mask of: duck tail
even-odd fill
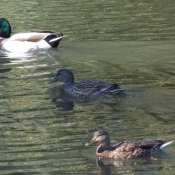
[[[123,92],[125,90],[123,89],[115,89],[111,90],[111,92],[116,94],[119,93]]]
[[[109,88],[112,93],[114,94],[118,94],[123,92],[125,90],[123,89],[122,89],[118,86],[120,85],[115,84],[111,84],[113,85]]]
[[[164,143],[160,146],[159,150],[160,149],[162,151],[164,151],[168,145],[169,145],[175,141],[168,141]]]
[[[45,41],[52,47],[56,47],[60,44],[59,43],[63,37],[67,36],[65,35],[64,35],[61,33],[57,35],[50,35],[45,38]]]
[[[65,34],[64,36],[61,32],[58,36],[58,37],[52,39],[48,42],[54,42],[59,40],[59,41],[63,38],[67,36]]]

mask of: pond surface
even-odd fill
[[[102,129],[110,132],[112,144],[127,139],[140,139],[147,138],[171,140],[175,140],[175,51],[174,47],[175,43],[175,13],[175,0],[170,0],[165,2],[160,0],[154,1],[92,1],[88,0],[76,1],[71,0],[65,1],[29,1],[25,3],[19,0],[8,3],[3,0],[0,3],[1,17],[7,17],[12,27],[13,33],[35,29],[55,30],[68,36],[61,41],[58,49],[26,55],[16,55],[0,51],[0,114],[1,118],[0,127],[0,168],[1,174],[107,174],[174,174],[175,168],[175,144],[170,145],[167,152],[156,156],[157,160],[153,160],[149,158],[123,161],[97,161],[95,154],[96,145],[89,147],[84,146],[92,137],[95,130]],[[121,88],[125,89],[126,97],[102,98],[82,103],[64,101],[60,96],[58,89],[61,83],[47,84],[60,68],[68,68],[73,71],[76,81],[95,79],[119,84]]]

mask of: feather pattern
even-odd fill
[[[0,44],[1,48],[9,52],[16,53],[26,53],[35,51],[39,49],[43,49],[46,50],[54,47],[58,47],[59,43],[63,37],[65,37],[62,33],[58,34],[55,33],[51,31],[37,31],[23,32],[15,34],[11,36],[10,37],[11,31],[11,27],[8,21],[4,18],[0,18]]]
[[[123,92],[123,88],[122,90],[117,84],[114,84],[103,82],[96,80],[87,80],[79,82],[74,82],[74,76],[72,72],[70,70],[66,69],[62,69],[58,70],[56,77],[49,82],[52,83],[56,81],[61,81],[62,83],[61,88],[67,93],[77,98],[85,99],[97,96],[101,94],[107,94],[112,95],[117,94]]]
[[[98,143],[99,145],[96,151],[96,155],[101,158],[116,159],[128,159],[140,157],[144,157],[148,155],[150,155],[161,152],[170,144],[174,141],[153,140],[152,139],[146,140],[127,140],[119,143],[112,146],[110,146],[110,141],[109,134],[105,131],[98,131],[94,133],[94,137],[92,138],[91,142],[86,144],[86,146],[90,146],[89,145],[94,143]]]

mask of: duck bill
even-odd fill
[[[90,142],[85,144],[85,146],[89,146],[95,143],[96,143],[96,141],[92,139]]]
[[[58,81],[57,77],[54,78],[49,81],[49,84],[54,82]]]

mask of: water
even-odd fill
[[[167,153],[156,156],[157,160],[152,160],[148,158],[142,159],[122,161],[108,161],[96,162],[95,151],[97,145],[85,147],[85,143],[89,141],[96,130],[103,129],[110,133],[112,145],[124,139],[139,139],[148,138],[174,140],[175,116],[174,108],[175,104],[174,95],[175,82],[174,75],[175,62],[174,39],[174,1],[163,2],[159,1],[152,2],[148,1],[83,1],[79,2],[71,1],[53,1],[49,3],[45,1],[29,1],[25,3],[19,1],[8,3],[4,1],[0,1],[1,16],[9,19],[14,33],[34,29],[45,29],[63,32],[67,37],[62,40],[58,49],[30,55],[17,55],[0,52],[0,114],[1,118],[0,127],[0,153],[1,157],[0,166],[1,174],[118,174],[173,174],[175,168],[174,143],[167,149]],[[63,102],[59,95],[58,89],[59,83],[48,84],[49,80],[55,76],[57,69],[66,67],[74,72],[76,81],[87,79],[95,79],[120,84],[126,91],[127,96],[122,98],[102,98],[84,103]]]

